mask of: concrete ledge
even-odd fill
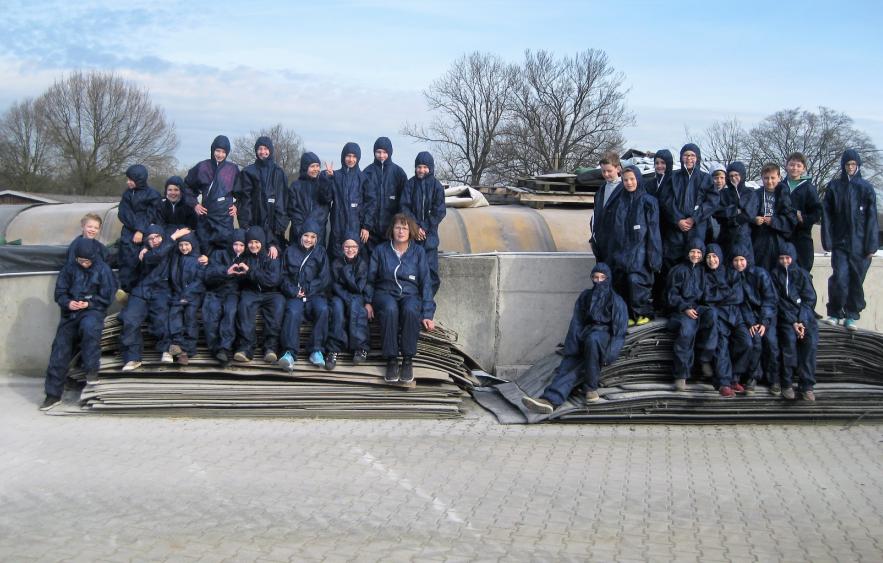
[[[589,253],[495,253],[491,254],[441,256],[440,260],[441,288],[437,297],[438,306],[437,319],[459,333],[459,345],[485,369],[503,376],[514,376],[553,350],[564,338],[575,298],[589,283],[588,277],[595,258]],[[0,275],[0,370],[0,374],[42,375],[45,370],[59,315],[53,296],[56,274]],[[858,323],[861,328],[883,331],[883,260],[876,258],[872,263],[865,284],[867,307]],[[817,255],[813,275],[818,298],[817,311],[824,316],[827,297],[827,280],[831,273],[829,256]]]

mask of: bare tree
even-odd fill
[[[52,151],[38,117],[40,111],[32,98],[20,102],[14,103],[0,119],[0,179],[9,187],[25,191],[38,191],[51,185]]]
[[[725,166],[740,159],[745,151],[747,133],[737,118],[725,121],[716,121],[706,128],[698,143],[702,150],[703,162],[717,162]]]
[[[303,139],[292,129],[285,128],[280,122],[268,128],[263,128],[259,131],[251,131],[248,136],[241,136],[234,139],[230,159],[241,166],[247,166],[255,161],[254,145],[257,139],[262,136],[268,136],[274,144],[273,157],[275,161],[284,171],[289,181],[296,179],[299,173],[300,158],[304,150]]]
[[[164,111],[152,103],[148,92],[112,73],[92,72],[87,73],[77,72],[53,84],[38,101],[42,110],[43,125],[48,136],[59,151],[61,159],[69,171],[72,191],[76,193],[94,193],[109,184],[115,184],[128,165],[139,162],[151,169],[171,170],[178,142],[173,123],[167,121]]]
[[[440,176],[474,185],[479,185],[485,172],[492,164],[492,149],[509,111],[511,95],[517,79],[517,68],[504,62],[498,55],[476,52],[458,58],[446,73],[430,85],[423,93],[430,110],[435,112],[433,121],[427,126],[405,124],[401,132],[415,139],[432,144],[439,157]]]
[[[604,51],[590,49],[569,57],[556,58],[552,53],[542,50],[535,53],[526,50],[518,86],[514,89],[513,118],[506,126],[501,142],[497,144],[500,151],[498,174],[511,180],[513,176],[530,175],[556,170],[571,170],[582,165],[594,165],[602,154],[609,150],[621,150],[624,142],[621,131],[626,126],[633,124],[635,118],[626,110],[624,76],[612,67]]]
[[[880,170],[880,158],[875,146],[868,135],[854,127],[852,118],[845,114],[825,107],[818,107],[818,114],[798,108],[781,110],[767,117],[750,131],[743,152],[751,157],[752,169],[757,172],[764,162],[775,162],[784,163],[789,155],[796,151],[802,152],[808,160],[808,173],[813,176],[817,185],[821,188],[840,171],[840,156],[848,148],[854,148],[862,155],[863,167],[873,170]]]

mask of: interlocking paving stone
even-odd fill
[[[507,561],[552,560],[656,561],[881,560],[883,556],[883,424],[833,424],[717,426],[565,425],[505,426],[468,401],[464,419],[440,421],[168,418],[160,417],[50,417],[38,412],[42,381],[3,375],[0,392],[0,561]]]

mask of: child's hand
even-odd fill
[[[365,244],[368,242],[370,234],[368,230],[364,228],[360,230],[360,239],[363,244]]]
[[[191,229],[184,227],[186,228],[181,228],[176,230],[171,236],[172,240],[177,240],[191,233]]]
[[[206,215],[207,213],[207,208],[202,205],[203,204],[197,203],[195,207],[194,208],[195,212],[199,215]]]
[[[369,320],[373,320],[374,318],[374,312],[372,304],[368,303],[367,302],[364,306]]]
[[[145,255],[148,251],[148,249],[146,248],[144,248],[139,252],[138,259],[139,257],[139,261],[143,261]]]
[[[279,254],[278,251],[277,247],[273,246],[270,246],[269,249],[268,254],[271,259],[277,259]]]
[[[228,215],[235,218],[237,215],[237,209],[235,205],[231,205],[228,209]]]
[[[203,266],[208,264],[209,260],[208,256],[205,255],[201,255],[198,259],[198,263]]]
[[[136,244],[141,244],[143,240],[143,233],[139,231],[136,231],[133,236],[133,242]]]
[[[417,239],[418,240],[422,241],[426,240],[426,233],[424,229],[422,228],[418,228]]]
[[[332,176],[334,175],[333,164],[326,161],[325,164],[326,168],[326,172],[328,176]]]
[[[435,327],[434,321],[431,319],[423,319],[422,322],[423,327],[428,331],[433,331]]]

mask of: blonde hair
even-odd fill
[[[81,226],[85,226],[86,223],[91,220],[96,221],[101,227],[103,224],[103,220],[98,214],[94,213],[88,213],[82,217],[81,222]]]

